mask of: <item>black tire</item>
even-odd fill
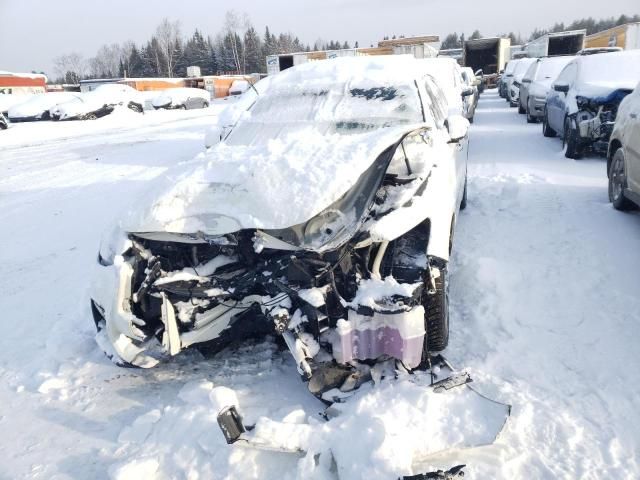
[[[209,103],[205,101],[204,103],[203,101],[203,107],[201,108],[207,108],[209,107]]]
[[[623,148],[619,148],[615,153],[612,160],[609,175],[608,190],[609,200],[615,209],[622,211],[632,210],[635,206],[631,201],[624,196],[624,190],[627,186],[624,160],[625,160]]]
[[[526,114],[527,123],[531,124],[539,122],[537,118],[530,115],[530,111],[528,106],[527,105]]]
[[[548,122],[548,118],[546,109],[545,109],[543,117],[543,124],[542,128],[544,137],[551,138],[555,137],[557,136],[557,132],[549,126]]]
[[[518,113],[521,114],[525,114],[526,112],[525,108],[520,104],[518,106]]]
[[[99,117],[94,113],[90,113],[86,115],[85,114],[84,120],[95,120]]]
[[[563,140],[563,147],[565,151],[565,157],[572,159],[580,159],[583,153],[583,149],[580,143],[578,132],[570,118],[566,117],[564,125]]]
[[[143,108],[142,105],[132,102],[128,105],[128,106],[131,110],[137,113],[141,113],[143,112]]]
[[[432,294],[426,294],[425,307],[426,347],[429,352],[438,352],[442,351],[447,347],[449,339],[449,322],[448,299],[448,284],[446,267],[439,270],[440,275],[435,280],[435,292]]]
[[[474,122],[474,118],[473,116],[467,120],[470,122],[468,123],[473,124]]]
[[[465,176],[465,181],[464,185],[463,196],[460,205],[460,210],[464,210],[467,206],[467,179]]]

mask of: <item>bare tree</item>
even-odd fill
[[[177,59],[177,54],[176,47],[181,40],[180,26],[180,22],[178,21],[171,22],[165,17],[157,28],[155,35],[158,41],[160,51],[164,58],[166,67],[167,76],[172,77],[174,72],[175,66]]]
[[[123,72],[124,76],[130,75],[133,69],[131,63],[131,54],[135,47],[135,43],[133,41],[129,40],[122,43],[120,47],[121,53],[121,63],[123,68]]]
[[[245,58],[244,47],[241,40],[241,35],[252,26],[247,13],[240,15],[234,10],[226,11],[224,29],[225,36],[229,37],[231,51],[234,63],[237,71],[244,73],[245,66],[246,62]]]
[[[87,64],[82,55],[76,52],[72,52],[72,53],[56,57],[53,61],[54,66],[54,70],[57,76],[64,79],[64,81],[76,83],[85,76]]]
[[[98,51],[95,57],[89,60],[89,68],[91,76],[96,77],[117,77],[119,74],[120,62],[123,55],[122,48],[119,44],[115,44],[108,45],[103,45]]]

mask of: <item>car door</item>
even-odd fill
[[[564,123],[568,93],[562,92],[555,90],[555,86],[559,84],[567,84],[570,90],[575,83],[578,68],[576,62],[571,62],[565,67],[553,83],[549,98],[547,103],[548,119],[549,125],[562,136],[564,128]]]
[[[433,117],[438,129],[444,129],[449,109],[446,103],[446,96],[429,75],[424,78],[424,85],[425,93],[423,101]],[[458,206],[462,199],[466,179],[468,150],[468,135],[458,142],[450,143],[449,146],[455,163],[454,167],[455,175],[455,194]]]
[[[624,113],[627,117],[624,121],[628,122],[624,130],[624,143],[623,147],[625,152],[627,179],[627,186],[635,193],[640,195],[640,93],[637,87],[635,92],[632,94],[634,98],[628,105]]]

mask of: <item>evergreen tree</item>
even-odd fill
[[[266,66],[265,57],[261,40],[258,34],[254,28],[250,26],[245,33],[244,38],[245,68],[247,73],[266,72]]]

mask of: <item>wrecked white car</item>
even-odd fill
[[[129,214],[101,244],[91,303],[100,345],[117,364],[147,368],[192,346],[214,352],[237,341],[268,335],[278,335],[286,344],[311,392],[329,402],[336,393],[356,389],[377,362],[394,361],[408,371],[426,366],[432,353],[444,350],[449,340],[448,265],[454,230],[460,208],[466,205],[467,120],[459,115],[449,116],[444,94],[416,60],[405,58],[377,58],[363,57],[312,63],[292,68],[261,84],[252,106],[240,114],[235,125],[219,125],[220,142],[164,178],[140,207]]]

